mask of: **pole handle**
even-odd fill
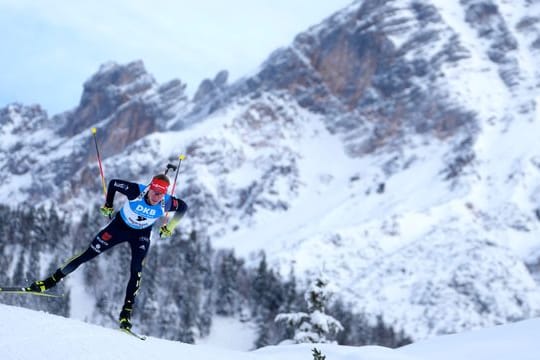
[[[171,196],[173,196],[175,191],[177,180],[180,168],[181,162],[186,158],[185,155],[181,154],[178,158],[178,164],[176,168],[176,171],[173,186],[171,192]],[[167,211],[165,215],[165,220],[164,225],[167,225],[168,223],[169,212]]]

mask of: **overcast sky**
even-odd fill
[[[140,59],[144,61],[147,71],[161,83],[177,78],[188,84],[188,93],[192,95],[203,78],[213,78],[217,72],[224,69],[228,70],[232,81],[255,70],[273,50],[291,43],[295,35],[320,22],[329,15],[353,2],[352,0],[112,0],[95,0],[82,2],[69,0],[0,0],[0,108],[15,101],[26,105],[38,103],[51,115],[74,108],[79,102],[84,82],[98,70],[100,65],[108,61],[113,61],[121,64]]]

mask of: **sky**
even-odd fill
[[[510,359],[531,360],[538,358],[537,335],[540,331],[540,318],[460,334],[441,336],[400,348],[394,349],[377,346],[354,347],[331,344],[310,344],[270,346],[253,351],[232,350],[216,345],[192,345],[150,337],[143,341],[116,330],[48,314],[6,305],[0,305],[0,347],[3,359],[9,360],[60,359],[81,359],[94,360],[113,359],[117,360],[178,359],[203,360],[286,360],[313,359],[312,349],[317,348],[328,360],[466,360],[506,360]],[[42,332],[46,327],[47,333]]]
[[[96,72],[101,64],[111,61],[121,64],[142,59],[147,70],[160,84],[178,78],[188,85],[187,92],[192,95],[203,79],[212,78],[221,70],[229,70],[229,80],[233,81],[253,71],[277,48],[289,45],[297,34],[320,22],[333,13],[353,2],[352,0],[230,0],[226,1],[212,0],[127,0],[80,2],[64,0],[36,1],[30,0],[0,0],[0,27],[2,54],[0,58],[0,108],[12,102],[18,102],[27,105],[39,103],[51,116],[78,106],[84,82]]]

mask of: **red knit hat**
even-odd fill
[[[153,178],[150,184],[150,189],[158,193],[162,193],[163,194],[167,193],[168,188],[169,184],[168,182],[162,179],[157,178]]]

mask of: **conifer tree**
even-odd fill
[[[216,293],[216,301],[215,310],[218,315],[227,316],[231,316],[240,311],[240,298],[237,287],[238,285],[237,277],[243,264],[240,260],[236,259],[233,251],[228,251],[222,250],[216,256]]]
[[[287,313],[283,313],[276,316],[275,321],[283,321],[295,329],[294,338],[285,342],[304,343],[327,343],[332,342],[328,337],[336,334],[343,329],[339,321],[325,313],[325,309],[329,302],[331,295],[327,288],[328,282],[324,277],[319,276],[311,285],[305,294],[305,299],[307,303],[307,312]]]
[[[319,349],[315,348],[313,348],[312,351],[313,356],[313,360],[326,360],[326,356],[322,354],[322,353]]]

